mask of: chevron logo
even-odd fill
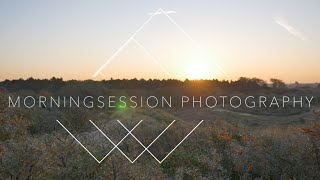
[[[155,139],[147,146],[146,146],[132,133],[135,128],[139,126],[143,121],[143,120],[139,121],[130,131],[121,121],[117,120],[117,121],[127,132],[127,134],[116,144],[93,122],[90,119],[89,121],[114,147],[100,160],[98,160],[81,142],[63,125],[59,120],[55,120],[63,127],[63,129],[69,133],[69,135],[73,137],[76,142],[80,144],[81,147],[85,149],[90,156],[97,162],[100,164],[106,158],[116,149],[130,162],[133,163],[137,161],[141,155],[142,155],[146,152],[147,152],[160,164],[172,154],[191,134],[204,120],[201,120],[184,138],[161,160],[159,160],[149,149],[152,145],[152,144],[156,142],[158,138],[160,138],[163,133],[176,121],[174,119]],[[128,136],[132,136],[144,149],[134,160],[132,160],[118,147]]]

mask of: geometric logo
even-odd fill
[[[89,155],[99,163],[101,163],[107,157],[115,150],[118,150],[129,162],[133,163],[137,161],[141,155],[147,152],[159,163],[161,163],[183,143],[186,139],[203,121],[202,119],[182,140],[160,161],[149,149],[161,136],[175,121],[175,119],[147,146],[142,143],[133,133],[134,129],[139,126],[139,124],[143,122],[143,120],[139,121],[130,131],[121,121],[117,120],[117,121],[128,133],[116,144],[99,128],[96,124],[89,120],[92,125],[114,146],[100,161],[77,139],[59,120],[56,120],[74,139],[78,143],[86,150]],[[93,77],[95,77],[99,74],[104,76],[101,71],[127,46],[130,42],[134,42],[158,65],[159,65],[163,72],[170,76],[172,75],[164,68],[161,65],[158,61],[158,58],[156,58],[139,43],[135,37],[142,28],[156,15],[160,14],[164,14],[173,24],[177,26],[184,35],[193,43],[195,42],[192,39],[169,15],[170,11],[166,12],[159,8],[156,12],[151,14],[150,18],[126,41],[109,59],[106,59],[106,62],[94,73]],[[132,160],[118,147],[128,136],[132,137],[142,146],[144,150],[133,160]]]
[[[98,160],[81,142],[58,120],[56,120],[79,144],[99,163],[100,163],[107,157],[116,149],[130,162],[133,163],[142,155],[147,151],[157,162],[161,164],[170,154],[174,152],[183,141],[204,121],[202,119],[185,137],[161,160],[159,160],[149,149],[152,145],[175,121],[175,120],[168,125],[150,144],[146,146],[132,133],[136,127],[138,127],[139,124],[143,122],[143,120],[140,121],[130,130],[125,126],[118,120],[117,121],[127,132],[127,133],[116,145],[99,127],[95,126],[97,125],[90,120],[89,120],[92,124],[114,147],[100,160]],[[133,137],[144,149],[134,160],[131,160],[118,146],[121,142],[125,140],[129,135]]]

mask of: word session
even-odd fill
[[[35,107],[46,108],[51,108],[55,107],[60,108],[74,107],[97,108],[136,108],[140,107],[153,108],[162,108],[181,107],[179,108],[188,107],[198,108],[205,107],[203,108],[226,107],[237,108],[242,107],[253,108],[257,107],[262,108],[287,107],[311,107],[311,103],[314,98],[313,96],[241,96],[185,96],[174,97],[170,96],[167,97],[163,96],[149,96],[145,97],[131,96],[101,96],[95,97],[91,96],[81,97],[63,96],[53,97],[40,96],[38,97],[28,96],[24,97],[20,96],[14,97],[9,96],[8,103],[9,107],[22,107],[31,108]]]

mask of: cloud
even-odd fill
[[[154,15],[167,14],[176,14],[176,11],[159,11],[155,13],[148,13],[148,15]]]
[[[285,19],[279,17],[275,17],[274,19],[274,23],[275,22],[290,33],[292,35],[298,38],[303,41],[307,40],[306,39],[306,37],[299,31],[294,27],[288,23]]]

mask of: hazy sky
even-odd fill
[[[320,82],[320,0],[270,0],[266,1],[252,0],[207,0],[189,1],[185,0],[175,1],[170,0],[148,1],[120,1],[38,0],[21,1],[1,0],[0,5],[0,80],[32,77],[39,78],[62,77],[66,79],[90,79],[95,72],[114,54],[154,12],[161,8],[166,11],[171,11],[169,16],[192,38],[193,42],[173,23],[163,14],[155,15],[151,21],[134,37],[144,49],[132,41],[101,71],[107,78],[134,78],[168,78],[166,71],[174,78],[191,78],[200,74],[205,78],[236,79],[241,76],[252,77],[258,77],[266,80],[272,77],[280,78],[288,82]],[[148,51],[152,57],[156,59],[157,64],[144,50]],[[104,78],[100,73],[96,79]]]

